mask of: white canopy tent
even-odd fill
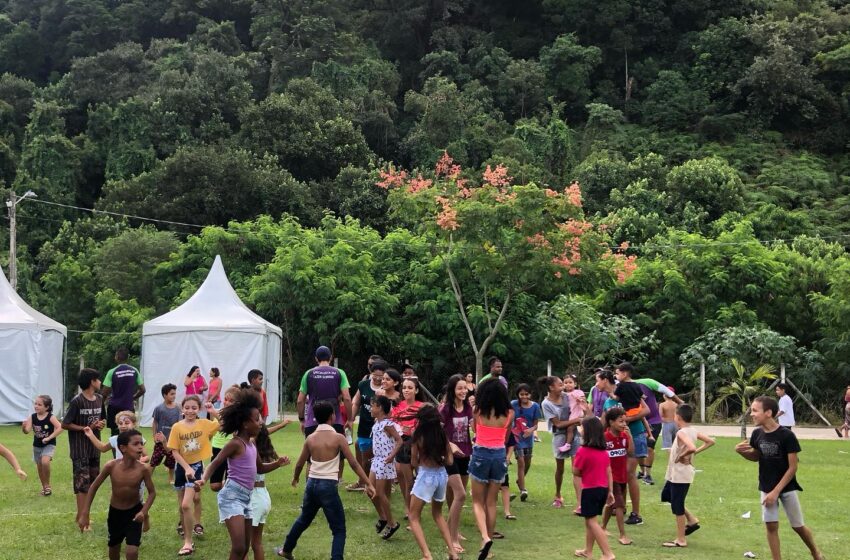
[[[53,398],[54,410],[58,414],[63,409],[64,379],[63,357],[67,331],[66,327],[32,308],[13,290],[4,273],[0,269],[0,423],[20,422],[32,413],[32,403],[35,396],[45,394]]]
[[[185,376],[193,365],[199,365],[207,382],[210,367],[219,367],[224,388],[246,381],[248,370],[259,369],[264,372],[264,383],[269,405],[269,418],[277,418],[279,405],[282,334],[281,329],[260,317],[245,306],[228,281],[220,256],[216,256],[208,276],[192,297],[179,307],[143,324],[141,371],[147,391],[142,404],[141,423],[146,426],[150,425],[154,408],[162,402],[160,390],[165,383],[174,383],[178,389],[178,402],[185,393],[183,382]]]

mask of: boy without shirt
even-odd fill
[[[111,477],[112,491],[107,522],[109,538],[108,542],[109,560],[118,560],[120,556],[121,543],[126,541],[125,557],[129,560],[137,560],[141,539],[143,522],[155,498],[155,492],[150,469],[139,461],[145,450],[142,436],[137,430],[130,430],[118,434],[118,447],[123,455],[121,459],[109,461],[98,475],[86,496],[85,504],[79,515],[78,524],[82,532],[89,527],[90,508],[99,487],[107,477]],[[140,503],[139,488],[142,481],[146,485],[148,496],[144,504]]]
[[[320,509],[323,511],[333,535],[331,554],[331,560],[343,560],[346,535],[345,513],[338,492],[338,473],[340,458],[342,454],[358,475],[367,495],[371,498],[375,496],[375,489],[351,452],[344,435],[338,434],[333,426],[335,418],[333,403],[318,401],[313,407],[313,413],[318,424],[315,430],[307,437],[293,472],[292,486],[297,487],[302,468],[309,459],[312,465],[308,477],[300,515],[293,524],[282,546],[275,551],[277,555],[292,560],[292,554],[302,533],[309,527]]]
[[[751,406],[751,417],[758,428],[752,433],[750,440],[737,443],[735,451],[748,460],[759,463],[759,487],[762,503],[762,516],[766,526],[767,538],[773,560],[781,560],[778,520],[778,510],[780,502],[793,529],[800,537],[808,548],[814,560],[824,560],[814,540],[812,532],[805,526],[799,499],[797,492],[802,490],[796,479],[798,460],[797,455],[801,450],[798,440],[791,430],[779,425],[776,419],[779,410],[777,401],[770,397],[762,396],[756,398]]]

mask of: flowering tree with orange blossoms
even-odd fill
[[[444,267],[475,357],[477,378],[482,375],[484,359],[518,293],[532,293],[544,299],[579,289],[590,290],[614,281],[624,282],[636,268],[635,256],[626,255],[627,244],[612,249],[605,231],[585,220],[582,208],[582,195],[578,184],[574,183],[561,190],[542,188],[534,184],[514,185],[508,169],[500,165],[487,167],[479,179],[469,177],[446,152],[426,177],[390,167],[380,172],[379,186],[389,190],[388,198],[394,217],[428,238],[440,263]]]

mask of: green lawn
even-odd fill
[[[635,544],[627,548],[614,543],[613,548],[617,557],[640,559],[687,558],[742,558],[744,551],[752,551],[760,558],[770,558],[760,518],[756,480],[757,466],[738,457],[733,451],[734,440],[721,439],[716,447],[696,459],[699,472],[688,500],[689,507],[701,520],[702,530],[692,535],[688,550],[661,549],[660,543],[674,536],[674,520],[667,506],[659,503],[660,486],[642,488],[644,525],[629,530]],[[84,560],[107,557],[105,520],[109,493],[108,484],[103,487],[92,508],[93,533],[81,534],[74,524],[74,501],[71,489],[67,439],[63,436],[54,462],[53,497],[39,496],[40,487],[31,458],[31,440],[14,427],[0,427],[0,441],[14,451],[31,477],[21,483],[5,464],[0,465],[0,555],[5,560],[41,558]],[[497,528],[507,536],[492,547],[496,559],[532,558],[536,560],[571,557],[573,550],[583,545],[583,522],[571,514],[573,500],[562,510],[551,509],[553,462],[546,433],[542,444],[538,444],[529,484],[530,499],[527,503],[514,502],[513,511],[519,521],[499,521]],[[839,536],[846,533],[846,476],[850,469],[850,447],[843,441],[804,441],[802,447],[800,480],[805,519],[828,558],[846,557],[846,545],[839,545]],[[374,510],[364,495],[342,492],[348,518],[347,558],[418,558],[419,551],[409,532],[401,531],[389,542],[382,541],[373,533]],[[151,514],[152,530],[143,537],[141,557],[158,559],[174,557],[181,544],[174,530],[176,522],[176,498],[167,483],[166,472],[160,467],[154,477],[159,493]],[[267,478],[274,505],[266,531],[266,552],[271,556],[274,547],[280,544],[299,510],[302,489],[290,487],[291,467],[285,467]],[[204,490],[206,536],[197,540],[195,558],[226,558],[229,545],[226,531],[218,525],[214,495]],[[295,553],[297,559],[325,559],[329,556],[330,533],[322,515],[303,536]],[[273,436],[279,451],[294,457],[300,449],[302,435],[293,426]],[[783,519],[781,529],[785,558],[801,559],[807,557],[805,548]],[[472,552],[478,544],[470,507],[467,503],[461,531],[469,538],[467,549]],[[442,543],[429,517],[424,524],[435,558],[444,558]],[[662,478],[667,454],[661,452],[655,477]],[[402,511],[398,493],[393,496],[396,511]],[[747,511],[753,512],[750,519],[740,518]],[[346,469],[346,480],[353,480],[350,469]]]

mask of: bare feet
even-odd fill
[[[26,472],[21,469],[17,469],[16,472],[17,476],[23,481],[25,481],[26,480],[28,476]]]

